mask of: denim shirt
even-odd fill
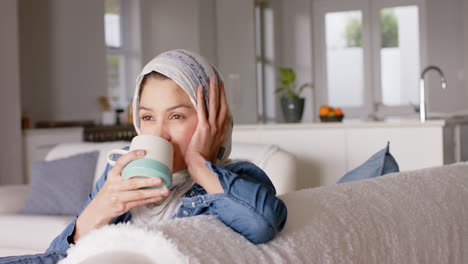
[[[265,243],[274,238],[277,233],[281,231],[285,224],[287,216],[287,209],[283,201],[276,197],[276,191],[271,181],[262,169],[249,162],[238,162],[230,164],[224,167],[207,162],[205,164],[218,178],[225,193],[208,194],[202,186],[195,184],[181,199],[182,204],[175,216],[179,218],[201,215],[215,215],[226,225],[242,235],[254,244]],[[64,252],[70,247],[70,243],[78,216],[76,216],[60,235],[53,240],[46,252]],[[108,164],[100,178],[97,182],[86,203],[82,208],[80,214],[97,194],[106,181],[108,173],[112,167]],[[109,224],[125,223],[131,220],[131,213],[128,212],[113,219]]]

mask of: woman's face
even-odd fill
[[[144,85],[140,100],[139,116],[140,120],[140,129],[142,134],[156,135],[164,138],[173,144],[174,154],[173,173],[187,168],[184,158],[185,151],[195,131],[198,122],[197,113],[185,91],[181,88],[173,81],[169,79],[162,80],[154,78],[149,78]]]

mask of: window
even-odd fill
[[[105,38],[107,50],[106,64],[107,68],[108,96],[114,107],[123,107],[126,101],[125,94],[123,91],[125,82],[125,48],[122,36],[124,32],[122,29],[122,8],[120,0],[105,0],[105,13],[104,17],[105,21]]]
[[[418,6],[400,6],[398,7],[384,8],[380,9],[380,77],[381,97],[383,105],[390,106],[395,106],[413,103],[418,103],[419,97],[417,88],[419,81],[420,58],[419,53],[419,37]]]
[[[315,60],[317,64],[316,75],[317,105],[326,104],[343,108],[346,113],[347,117],[364,119],[394,115],[411,114],[415,113],[412,106],[419,103],[418,81],[422,56],[420,39],[422,35],[420,11],[424,0],[412,0],[408,1],[394,0],[349,0],[345,2],[337,0],[314,0]]]
[[[335,12],[327,13],[325,17],[326,37],[326,50],[328,94],[328,104],[336,106],[347,107],[358,107],[363,105],[363,52],[361,31],[362,25],[362,11],[355,11]]]
[[[139,1],[109,0],[105,0],[105,12],[104,16],[105,34],[105,40],[107,49],[106,60],[107,71],[108,95],[111,103],[114,108],[125,108],[131,101],[133,95],[134,85],[134,81],[141,68],[141,48],[139,16],[140,8]]]

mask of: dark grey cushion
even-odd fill
[[[386,147],[376,153],[368,159],[368,160],[358,167],[344,175],[337,183],[342,183],[365,179],[372,178],[384,175],[390,173],[399,172],[399,167],[394,157],[390,154],[389,147],[389,142]]]
[[[31,174],[31,186],[29,196],[25,207],[19,212],[25,214],[62,215],[78,215],[82,207],[86,202],[92,187],[93,179],[99,152],[95,151],[76,155],[67,158],[50,161],[40,161],[32,163]]]

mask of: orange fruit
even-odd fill
[[[319,116],[326,116],[328,115],[330,111],[330,107],[329,107],[325,105],[324,105],[320,107],[319,110]]]
[[[343,116],[343,113],[341,109],[340,108],[336,108],[335,111],[336,115],[339,116]]]

